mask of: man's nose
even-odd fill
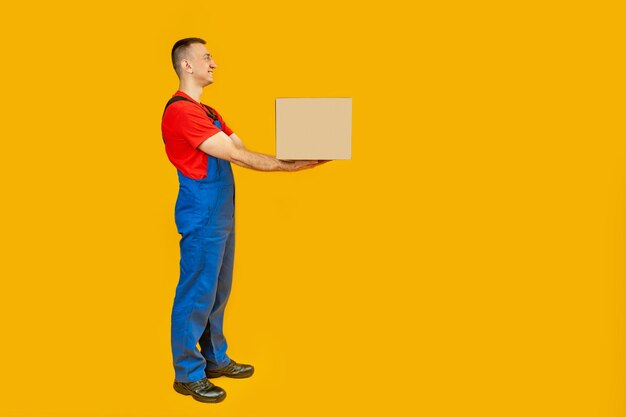
[[[215,61],[212,60],[210,64],[211,69],[212,68],[216,68],[217,66],[215,62]]]

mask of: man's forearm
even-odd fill
[[[272,156],[250,151],[246,149],[240,139],[238,139],[234,133],[229,138],[224,132],[220,131],[203,141],[198,147],[199,150],[214,157],[227,160],[243,167],[261,171],[297,171],[311,168],[319,164],[319,161],[313,160],[283,161],[279,160]]]
[[[250,151],[244,148],[245,149],[238,149],[232,156],[231,162],[244,167],[261,171],[283,171],[287,170],[287,163],[279,160],[272,156]]]

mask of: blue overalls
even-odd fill
[[[189,178],[178,171],[179,191],[175,208],[175,220],[178,231],[181,235],[180,246],[180,276],[176,291],[172,313],[171,341],[176,380],[182,382],[195,382],[205,377],[205,370],[219,369],[231,362],[226,353],[227,343],[223,333],[224,310],[231,290],[234,257],[235,235],[234,213],[235,199],[234,179],[230,162],[208,155],[206,178],[197,180]],[[217,120],[213,123],[221,129]]]

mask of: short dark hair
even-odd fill
[[[192,44],[197,43],[206,44],[206,41],[200,38],[191,37],[193,38],[185,38],[177,41],[174,45],[171,52],[172,64],[176,73],[180,76],[179,70],[180,70],[179,66],[180,62],[188,48]]]

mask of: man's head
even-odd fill
[[[213,70],[217,67],[212,57],[205,47],[206,42],[202,39],[198,38],[186,38],[180,40],[175,43],[172,49],[172,64],[180,80],[190,81],[203,87],[213,83]]]

